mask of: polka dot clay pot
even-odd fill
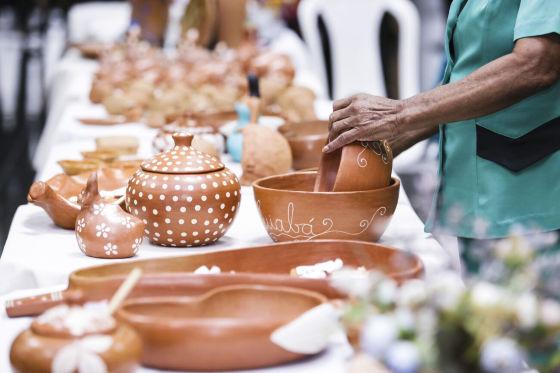
[[[193,136],[187,133],[174,133],[173,138],[175,145],[173,149],[160,153],[153,158],[142,163],[141,167],[129,181],[125,200],[128,211],[142,220],[146,226],[144,232],[152,243],[165,246],[199,246],[213,243],[223,236],[232,222],[240,203],[240,185],[237,177],[216,158],[191,147]]]

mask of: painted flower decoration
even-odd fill
[[[135,224],[132,220],[130,216],[127,216],[123,218],[121,222],[125,227],[129,229],[133,227]]]
[[[96,236],[99,237],[107,238],[108,237],[108,233],[111,231],[110,227],[105,224],[106,223],[96,224]]]
[[[83,241],[83,240],[79,234],[76,234],[76,236],[78,244],[79,249],[85,254],[86,252],[86,245]]]
[[[76,226],[76,231],[78,232],[82,232],[86,225],[85,218],[82,218],[78,220]]]
[[[133,243],[132,246],[133,255],[137,253],[142,242],[142,238],[136,238]]]
[[[108,255],[117,255],[118,253],[118,246],[114,244],[110,243],[108,243],[104,245],[105,254]]]
[[[52,362],[51,369],[53,373],[70,373],[74,372],[83,373],[93,372],[100,373],[106,373],[108,370],[106,365],[99,355],[109,349],[113,342],[112,337],[104,335],[92,335],[71,343],[59,350]]]
[[[104,204],[102,203],[100,204],[94,204],[93,207],[93,211],[94,215],[102,215],[103,213],[104,208]]]

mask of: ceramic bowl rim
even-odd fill
[[[271,180],[284,178],[298,174],[317,174],[317,171],[297,171],[293,172],[261,178],[253,182],[252,186],[255,191],[258,190],[280,192],[298,195],[326,195],[330,196],[337,195],[335,196],[362,195],[368,195],[385,192],[398,193],[400,186],[400,179],[394,176],[391,176],[391,185],[381,188],[372,189],[356,191],[319,192],[279,189],[261,186],[261,183]]]

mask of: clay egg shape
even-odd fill
[[[214,243],[224,234],[232,222],[238,209],[241,196],[239,179],[216,158],[191,147],[193,135],[189,133],[174,133],[173,138],[175,145],[172,149],[158,154],[153,158],[142,163],[141,167],[129,181],[125,201],[128,211],[139,218],[146,224],[145,233],[151,242],[158,245],[180,247],[200,246]]]
[[[134,256],[138,250],[143,238],[144,224],[140,219],[126,212],[121,208],[119,203],[111,203],[101,198],[98,191],[97,173],[93,172],[90,176],[82,196],[81,209],[76,219],[75,230],[79,248],[86,255],[99,258],[124,258]]]

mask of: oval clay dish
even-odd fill
[[[292,321],[308,310],[325,302],[327,298],[317,292],[287,287],[248,285],[237,285],[217,288],[197,297],[158,297],[133,299],[126,302],[118,311],[117,318],[135,329],[142,339],[144,350],[141,365],[166,370],[212,371],[250,369],[281,364],[307,357],[307,355],[290,352],[276,345],[271,341],[270,336],[276,329]]]
[[[258,180],[253,183],[254,195],[262,220],[269,235],[274,241],[284,241],[326,239],[348,239],[370,241],[377,241],[384,232],[396,208],[398,200],[400,181],[394,177],[388,187],[369,190],[341,192],[313,192],[317,171],[293,173],[269,177]]]
[[[7,301],[6,312],[11,317],[35,315],[54,305],[67,302],[79,303],[109,299],[132,269],[141,268],[144,273],[129,297],[181,295],[198,295],[220,286],[239,284],[253,284],[295,287],[319,292],[330,298],[340,298],[345,296],[332,287],[327,280],[295,277],[290,275],[290,271],[298,266],[314,264],[340,258],[346,266],[357,267],[381,271],[398,282],[423,276],[423,265],[420,259],[414,254],[382,245],[357,241],[331,240],[316,240],[307,242],[292,242],[182,256],[132,261],[91,267],[75,271],[70,274],[68,288],[64,291]],[[192,274],[201,266],[219,266],[222,274]]]

